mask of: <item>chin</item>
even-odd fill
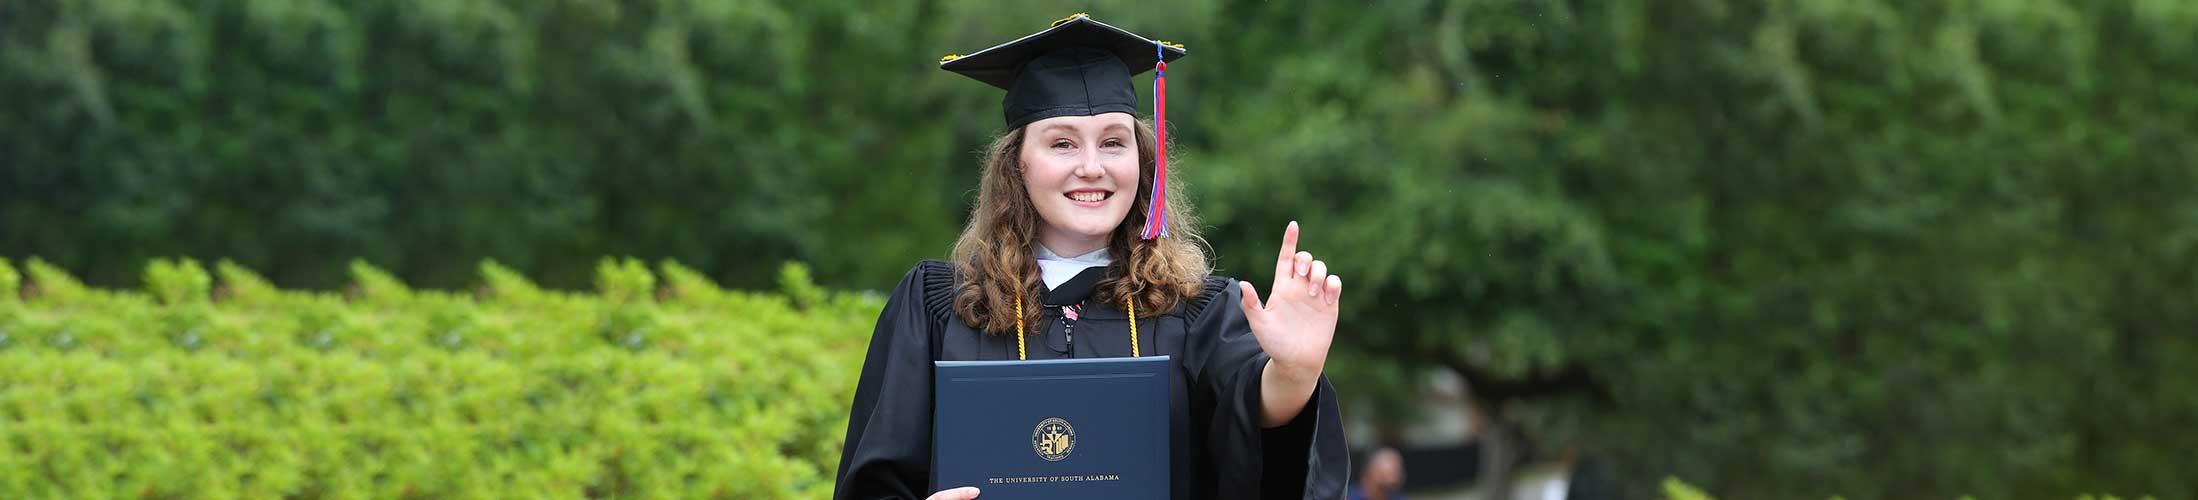
[[[1078,227],[1075,232],[1083,236],[1095,238],[1103,238],[1107,237],[1113,233],[1118,224],[1113,226]]]

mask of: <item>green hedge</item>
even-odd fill
[[[341,294],[279,290],[246,269],[224,262],[211,273],[192,261],[155,261],[144,274],[145,291],[88,289],[62,270],[33,259],[20,272],[0,259],[0,291],[0,311],[0,497],[323,497],[344,498],[661,497],[774,498],[827,496],[867,330],[882,304],[877,297],[823,292],[810,282],[805,268],[790,265],[781,272],[781,293],[728,292],[678,264],[665,263],[654,273],[635,260],[601,262],[594,295],[547,291],[494,262],[480,265],[481,284],[469,294],[414,290],[369,265],[353,265],[354,283]]]

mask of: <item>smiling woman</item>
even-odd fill
[[[1045,221],[1043,244],[1052,250],[1073,256],[1103,247],[1107,235],[1120,227],[1132,204],[1129,196],[1115,197],[1118,192],[1138,193],[1140,157],[1153,157],[1133,149],[1132,129],[1137,120],[1125,113],[1110,113],[1091,116],[1067,116],[1044,119],[1027,127],[1032,131],[1024,135],[1019,156],[1023,180],[1041,219]],[[1047,195],[1061,193],[1059,198]]]
[[[1038,33],[967,56],[948,56],[941,67],[1002,88],[1007,129],[989,146],[976,204],[950,261],[922,261],[897,285],[877,323],[851,409],[836,485],[836,498],[971,499],[982,493],[968,484],[932,484],[933,382],[933,361],[1004,360],[1168,356],[1172,399],[1169,403],[1169,490],[1174,498],[1340,498],[1349,471],[1336,394],[1322,372],[1335,332],[1341,281],[1309,253],[1297,251],[1297,224],[1285,228],[1268,301],[1261,302],[1250,284],[1212,274],[1192,209],[1166,180],[1158,129],[1138,118],[1132,76],[1185,54],[1183,47],[1150,40],[1078,15]]]
[[[1018,319],[1010,314],[1016,294],[1033,294],[1042,289],[1042,273],[1034,272],[1038,245],[1058,256],[1079,256],[1106,249],[1107,260],[1125,262],[1129,272],[1103,278],[1097,286],[1098,299],[1112,305],[1133,296],[1137,306],[1148,311],[1168,311],[1197,294],[1210,269],[1191,204],[1179,198],[1168,205],[1171,238],[1137,241],[1136,226],[1145,220],[1156,156],[1156,135],[1151,125],[1124,112],[1049,118],[1004,133],[990,145],[982,172],[977,205],[953,252],[956,272],[972,281],[954,296],[953,310],[984,331],[1012,331]],[[1027,307],[1023,321],[1036,322],[1039,310]]]

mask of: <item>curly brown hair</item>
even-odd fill
[[[1033,303],[1043,289],[1033,247],[1040,221],[1023,181],[1020,154],[1025,132],[1020,126],[997,137],[986,150],[977,199],[968,223],[955,244],[952,255],[955,269],[953,309],[964,322],[981,331],[997,333],[1011,332],[1015,329],[1014,302],[1018,295]],[[1138,311],[1146,316],[1166,313],[1202,292],[1202,282],[1211,271],[1205,240],[1199,235],[1198,222],[1179,176],[1170,179],[1167,224],[1168,236],[1146,241],[1137,236],[1145,221],[1157,159],[1155,130],[1149,121],[1138,119],[1134,128],[1140,157],[1138,192],[1130,211],[1108,239],[1111,261],[1105,278],[1096,285],[1094,296],[1104,303],[1118,303],[1131,296]],[[1035,322],[1040,308],[1025,306],[1024,321]]]

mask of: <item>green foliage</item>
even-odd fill
[[[387,304],[392,303],[400,303],[411,298],[413,294],[412,290],[401,281],[386,271],[377,268],[362,260],[354,260],[350,267],[354,281],[352,285],[359,296],[365,300]]]
[[[1673,474],[1730,496],[1993,497],[2136,489],[2168,497],[2198,494],[2174,466],[2198,441],[2180,430],[2198,410],[2198,386],[2178,361],[2198,354],[2198,317],[2184,302],[2198,286],[2196,145],[2187,123],[2198,122],[2198,18],[2160,2],[1838,2],[1714,1],[1526,2],[1498,0],[1359,4],[1219,2],[1222,21],[1187,20],[1194,58],[1171,68],[1170,105],[1189,155],[1180,167],[1211,223],[1222,269],[1259,284],[1284,221],[1304,222],[1304,248],[1324,257],[1347,284],[1338,385],[1381,422],[1409,419],[1418,369],[1465,371],[1491,417],[1521,422],[1542,451],[1571,449],[1609,458],[1637,490]]]
[[[655,277],[639,260],[630,258],[622,259],[605,258],[598,264],[598,293],[606,299],[614,303],[645,301],[651,300],[655,290]]]
[[[220,280],[223,293],[222,300],[236,303],[262,305],[281,301],[286,296],[284,292],[260,275],[231,261],[223,260],[216,264],[216,272]]]
[[[1674,477],[1666,477],[1661,484],[1666,500],[1714,500],[1716,498],[1697,488]]]
[[[779,281],[782,292],[802,308],[815,307],[827,297],[827,292],[812,281],[807,267],[798,263],[787,263],[782,268]]]
[[[210,299],[212,277],[194,260],[186,258],[177,260],[155,259],[148,265],[144,280],[148,292],[162,304],[171,305],[202,303]]]
[[[677,286],[660,295],[630,289],[653,279],[630,260],[606,260],[601,279],[622,297],[542,292],[504,267],[484,262],[482,294],[409,293],[372,267],[356,266],[360,293],[352,297],[274,289],[248,270],[227,261],[216,266],[224,294],[211,293],[204,269],[183,258],[147,267],[148,294],[81,290],[65,272],[35,260],[30,264],[33,288],[46,291],[20,303],[0,303],[0,497],[241,497],[478,498],[529,497],[820,498],[828,496],[860,353],[880,301],[846,294],[826,294],[797,310],[778,295],[723,291],[675,263],[663,265]],[[647,343],[634,346],[600,334],[610,325],[646,325]]]
[[[9,303],[19,300],[19,291],[21,284],[21,276],[6,258],[0,258],[0,303]]]
[[[346,283],[341,264],[361,258],[428,288],[457,288],[474,280],[474,263],[489,257],[559,288],[586,288],[599,255],[641,255],[685,261],[729,284],[769,287],[782,260],[816,261],[831,283],[864,283],[905,270],[911,255],[939,254],[952,237],[970,155],[962,139],[983,131],[996,114],[965,105],[983,100],[948,93],[961,85],[941,78],[878,93],[875,80],[845,77],[856,68],[920,70],[939,55],[935,39],[948,32],[934,6],[723,0],[452,1],[375,0],[350,2],[237,0],[100,2],[35,0],[11,3],[0,46],[0,147],[0,253],[36,253],[83,273],[91,283],[125,287],[147,259],[169,255],[220,256],[260,270],[282,285],[330,288]],[[966,127],[911,126],[948,108]]]

